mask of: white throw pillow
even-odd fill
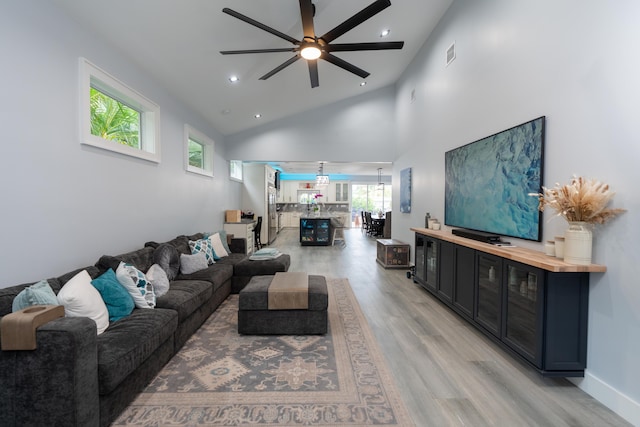
[[[209,236],[213,250],[217,256],[221,258],[229,255],[224,246],[222,242],[221,237],[219,233],[212,234],[214,235]]]
[[[91,278],[86,270],[83,270],[68,281],[59,292],[57,296],[59,304],[63,305],[65,310],[65,316],[70,317],[88,317],[96,322],[97,330],[98,335],[104,332],[109,325],[109,314],[106,306],[100,294],[95,287],[91,285]]]
[[[147,279],[150,281],[153,287],[156,297],[159,297],[167,293],[170,287],[170,282],[166,273],[159,264],[153,264],[149,269],[146,274]]]
[[[132,297],[137,308],[155,308],[156,299],[153,287],[151,283],[148,279],[145,274],[132,265],[122,262],[117,266],[116,277],[119,283],[124,286]]]

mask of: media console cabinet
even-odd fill
[[[604,273],[607,267],[600,265],[574,265],[533,250],[517,247],[501,247],[454,235],[449,231],[437,231],[424,228],[410,228],[415,234],[415,281],[509,352],[530,364],[544,376],[567,377],[583,377],[586,366],[589,283],[590,273]]]

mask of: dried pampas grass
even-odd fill
[[[562,186],[558,183],[551,190],[542,186],[542,193],[531,193],[530,196],[539,197],[539,210],[543,211],[547,206],[556,211],[556,216],[561,216],[570,222],[582,222],[603,224],[626,210],[609,208],[607,206],[615,194],[610,189],[608,185],[596,180],[574,176],[570,183]]]

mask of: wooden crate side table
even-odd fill
[[[377,239],[377,256],[376,261],[385,268],[408,268],[410,260],[410,248],[409,244],[403,242],[395,239]]]

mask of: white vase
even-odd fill
[[[583,265],[587,265],[591,264],[592,254],[592,232],[589,224],[584,222],[569,222],[569,228],[565,231],[564,252],[564,261],[568,263]]]

